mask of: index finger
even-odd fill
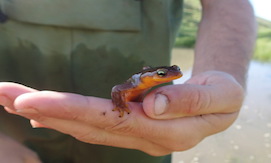
[[[25,93],[34,92],[38,91],[37,90],[24,86],[20,84],[9,82],[0,82],[0,105],[7,107],[10,107],[8,108],[12,109],[14,108],[13,103],[16,98],[21,95]]]
[[[225,129],[230,124],[234,121],[235,116],[231,115],[229,119],[225,118],[230,115],[214,115],[181,118],[172,120],[162,120],[152,119],[146,116],[142,110],[141,104],[137,103],[129,103],[132,113],[119,119],[118,113],[112,112],[113,106],[111,100],[93,97],[88,97],[75,94],[46,91],[42,92],[38,92],[25,94],[17,98],[15,102],[16,108],[21,109],[20,114],[24,114],[29,118],[38,121],[53,118],[57,121],[59,119],[58,123],[70,121],[74,124],[82,124],[92,126],[114,133],[122,135],[129,135],[134,137],[143,138],[155,143],[161,144],[164,146],[171,146],[175,150],[183,150],[194,145],[200,141],[206,136]],[[28,115],[27,111],[22,111],[23,110],[32,109],[36,110],[36,114],[31,110]],[[73,131],[75,126],[71,126],[70,131]],[[55,128],[52,122],[50,127]],[[225,123],[219,123],[222,119]],[[47,125],[49,123],[43,122]]]

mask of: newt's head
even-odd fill
[[[182,77],[183,74],[182,73],[179,67],[175,65],[171,66],[165,66],[152,68],[148,67],[143,68],[143,71],[141,72],[141,76],[140,78],[142,83],[144,83],[144,85],[153,86],[158,85],[160,84],[169,82],[178,78]]]

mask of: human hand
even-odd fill
[[[243,100],[243,90],[233,77],[225,73],[220,72],[210,71],[192,77],[186,84],[161,87],[148,94],[142,103],[129,103],[132,113],[119,119],[117,112],[112,112],[113,106],[111,100],[93,97],[82,96],[76,94],[47,91],[37,91],[21,85],[10,83],[4,83],[0,84],[0,104],[6,106],[6,110],[11,113],[20,115],[30,119],[33,127],[44,127],[51,128],[70,135],[81,141],[89,143],[120,147],[124,148],[137,149],[156,156],[164,155],[176,151],[182,151],[191,148],[197,144],[203,139],[208,136],[224,130],[231,125],[236,118]],[[154,110],[155,106],[157,110],[158,115],[156,115]],[[167,109],[163,111],[163,106]]]
[[[34,152],[8,137],[1,134],[0,135],[0,162],[9,163],[41,163],[41,162],[38,157]]]

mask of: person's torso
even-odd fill
[[[168,65],[170,60],[170,53],[178,26],[181,19],[182,0],[77,0],[53,0],[47,1],[25,0],[0,0],[1,12],[7,15],[8,19],[0,22],[0,81],[14,81],[40,90],[44,89],[77,93],[87,95],[109,98],[112,86],[123,82],[131,76],[134,72],[138,72],[144,65],[155,66]],[[108,162],[119,159],[135,161],[135,158],[146,160],[156,162],[163,159],[152,157],[137,151],[92,145],[81,143],[68,136],[42,129],[32,130],[28,128],[25,142],[32,148],[42,153],[52,150],[52,156],[57,150],[68,149],[74,153],[74,159],[78,149],[83,157],[99,156],[100,162]],[[0,123],[11,123],[7,118],[0,118]],[[11,129],[7,130],[17,130],[18,124],[13,123]],[[69,151],[59,152],[59,155],[68,155]],[[20,134],[25,134],[22,128]],[[46,145],[41,145],[44,141]],[[71,143],[64,143],[66,141]]]

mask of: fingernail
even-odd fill
[[[39,123],[38,123],[34,120],[30,120],[30,125],[31,123],[32,128],[44,128],[40,126]]]
[[[162,94],[156,94],[154,105],[154,112],[156,115],[160,115],[164,113],[165,113],[166,110],[168,105],[168,100],[167,96],[166,96]]]
[[[17,113],[30,114],[36,114],[39,112],[34,108],[26,108],[22,109],[17,109],[16,111]]]

